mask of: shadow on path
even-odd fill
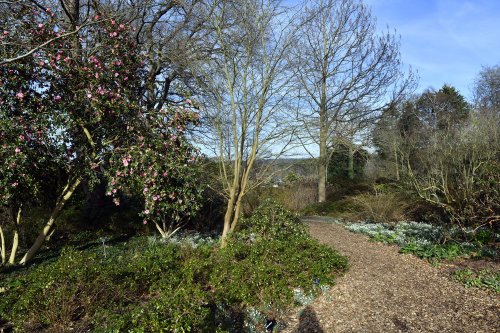
[[[299,318],[299,322],[298,326],[294,329],[293,333],[325,333],[321,326],[314,310],[311,306],[307,306],[306,308],[301,311]]]

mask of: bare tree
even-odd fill
[[[310,7],[306,7],[302,22],[301,35],[292,57],[295,61],[298,97],[300,101],[298,115],[303,124],[304,131],[302,138],[304,145],[314,145],[319,147],[318,174],[318,196],[320,203],[326,199],[326,179],[329,156],[335,138],[341,137],[344,129],[362,128],[373,121],[380,111],[402,95],[413,81],[403,75],[399,51],[399,43],[395,35],[389,32],[380,36],[376,34],[375,20],[366,6],[360,0],[313,0]]]
[[[500,65],[489,67],[484,67],[476,79],[473,90],[474,100],[477,107],[481,109],[493,109],[500,110]]]
[[[290,24],[278,1],[266,1],[244,0],[242,1],[215,1],[216,8],[212,20],[220,54],[214,58],[210,68],[212,92],[211,105],[205,109],[206,117],[212,130],[208,136],[208,146],[213,148],[219,162],[220,178],[227,202],[222,239],[222,247],[226,242],[227,236],[235,229],[240,215],[243,199],[250,189],[258,185],[262,178],[257,175],[256,162],[258,158],[275,158],[282,153],[287,145],[286,140],[292,133],[287,121],[287,100],[290,95],[290,81],[285,54],[291,45]],[[261,176],[266,173],[266,168],[261,168],[259,172]]]

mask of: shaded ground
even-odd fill
[[[295,317],[291,319],[287,333],[319,332],[500,332],[500,297],[492,292],[475,289],[467,289],[445,277],[441,270],[412,255],[399,254],[397,247],[369,241],[368,237],[350,232],[340,225],[323,222],[326,218],[307,218],[311,235],[326,244],[331,245],[349,258],[351,267],[347,274],[338,280],[336,286],[329,292],[319,298]]]

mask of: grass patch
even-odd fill
[[[0,321],[10,322],[18,332],[67,332],[71,331],[114,332],[255,332],[263,330],[266,320],[272,318],[280,322],[284,311],[321,292],[326,286],[334,284],[335,277],[347,269],[347,260],[331,249],[308,237],[303,226],[291,213],[272,203],[267,203],[255,216],[243,221],[241,230],[232,238],[224,249],[218,249],[218,239],[198,236],[178,237],[168,242],[152,237],[137,237],[118,243],[94,242],[89,246],[66,246],[57,258],[32,266],[0,274],[0,287],[3,291],[0,298]]]

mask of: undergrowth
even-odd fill
[[[494,272],[490,270],[486,269],[481,270],[477,271],[470,269],[462,269],[455,271],[452,275],[453,279],[463,284],[467,287],[475,287],[480,288],[491,289],[500,294],[500,272]]]
[[[299,220],[287,211],[272,203],[267,202],[254,216],[243,222],[240,232],[235,234],[224,249],[219,249],[217,238],[200,236],[178,237],[167,242],[151,237],[136,237],[120,243],[95,242],[84,249],[73,246],[65,247],[57,258],[29,267],[0,274],[0,321],[10,322],[17,332],[263,332],[266,320],[272,318],[279,322],[285,310],[304,302],[334,283],[335,277],[348,268],[346,259],[330,248],[310,238]]]

